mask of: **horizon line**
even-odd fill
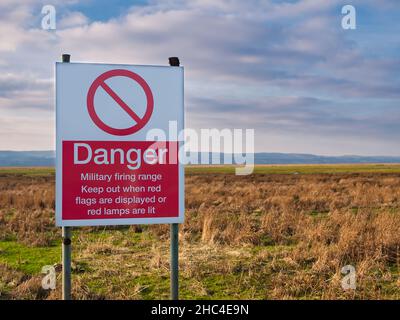
[[[322,157],[377,157],[396,158],[400,158],[400,154],[398,155],[386,155],[384,154],[380,155],[374,154],[370,155],[350,154],[338,154],[334,155],[334,154],[327,155],[315,153],[308,153],[290,152],[268,151],[255,151],[257,152],[253,152],[253,154],[274,154],[297,155],[308,155]],[[56,153],[56,150],[49,149],[37,150],[10,150],[4,149],[6,150],[0,150],[0,152],[52,152]],[[245,154],[243,153],[224,152],[206,151],[188,151],[186,152],[201,153],[206,153],[227,154]]]

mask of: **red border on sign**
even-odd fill
[[[87,96],[87,106],[89,114],[94,123],[102,130],[113,135],[123,136],[135,133],[145,126],[149,120],[152,114],[154,106],[154,101],[152,92],[146,81],[140,76],[132,71],[121,69],[115,69],[106,72],[97,77],[89,88]],[[130,127],[121,129],[119,128],[114,128],[104,123],[96,113],[94,103],[94,95],[99,87],[102,87],[129,115],[132,119],[136,121],[136,124]],[[121,76],[130,78],[139,84],[145,93],[147,101],[146,111],[143,117],[141,118],[127,105],[123,101],[104,81],[115,76]]]

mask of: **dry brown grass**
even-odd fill
[[[48,245],[55,239],[56,235],[54,226],[55,222],[54,212],[55,204],[54,176],[35,176],[29,177],[21,175],[4,174],[0,176],[0,238],[4,239],[15,235],[20,242],[31,245]]]
[[[282,299],[309,298],[340,299],[376,299],[381,298],[400,299],[399,267],[400,253],[400,174],[392,173],[281,175],[263,175],[239,176],[209,173],[205,174],[191,174],[186,177],[186,220],[180,231],[182,276],[188,281],[187,290],[197,296],[213,296],[205,279],[218,275],[235,275],[235,281],[239,281],[237,292],[229,293],[231,297]],[[88,235],[102,228],[85,228],[81,232],[82,249],[79,254],[80,259],[90,262],[96,273],[95,278],[102,283],[108,278],[114,280],[101,292],[91,289],[94,275],[87,273],[76,279],[75,297],[80,299],[125,298],[143,298],[147,286],[134,283],[128,287],[123,285],[127,280],[126,276],[142,272],[150,277],[156,272],[160,277],[168,276],[168,243],[161,244],[150,239],[167,239],[169,234],[168,225],[160,225],[148,227],[131,226],[129,233],[149,234],[149,239],[143,242],[143,247],[126,239],[107,238],[95,240]],[[15,238],[20,242],[30,246],[46,246],[59,238],[59,230],[54,227],[54,177],[5,175],[0,178],[0,240]],[[44,296],[38,288],[38,280],[34,277],[23,281],[18,279],[19,285],[13,289],[13,298],[59,298],[59,291]],[[340,285],[342,267],[348,264],[355,266],[357,271],[357,290],[344,292]],[[123,271],[115,266],[123,266]]]

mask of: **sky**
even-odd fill
[[[263,0],[192,0],[109,1],[101,0],[46,0],[0,0],[0,150],[54,150],[54,63],[60,59],[62,53],[71,53],[71,61],[135,64],[168,65],[168,57],[178,55],[185,70],[185,100],[186,126],[198,130],[202,128],[255,129],[255,152],[311,153],[325,155],[400,155],[400,2],[396,0]],[[357,13],[357,29],[345,31],[341,25],[342,16],[341,9],[346,4],[354,5]],[[42,6],[49,4],[56,8],[56,30],[42,30]]]

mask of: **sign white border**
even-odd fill
[[[61,122],[60,113],[58,108],[59,94],[57,87],[59,82],[57,68],[58,65],[87,65],[102,66],[111,70],[116,68],[131,70],[137,68],[167,68],[182,69],[182,111],[180,119],[175,119],[182,124],[178,128],[178,132],[184,128],[184,67],[168,66],[138,65],[112,64],[90,63],[63,63],[57,62],[55,66],[55,98],[56,114],[55,112],[56,124],[56,201],[55,203],[56,225],[65,227],[70,226],[96,226],[119,225],[155,224],[184,223],[184,218],[185,204],[184,191],[185,187],[184,182],[184,166],[179,160],[178,165],[179,197],[178,201],[179,213],[178,217],[123,218],[95,219],[63,220],[62,217],[62,139],[59,134]],[[178,144],[178,151],[182,147],[183,143],[181,140]],[[107,139],[102,138],[98,141],[107,141]],[[125,138],[120,141],[127,141]],[[91,138],[90,140],[96,140]],[[84,105],[86,106],[86,101]]]

